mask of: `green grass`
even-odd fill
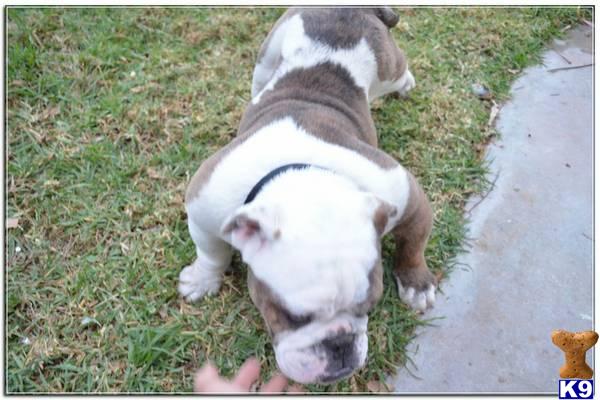
[[[7,217],[19,219],[19,227],[8,230],[6,245],[6,387],[8,392],[182,392],[191,390],[193,371],[207,359],[213,359],[224,374],[231,375],[250,354],[262,360],[264,378],[276,371],[273,352],[258,312],[252,305],[245,286],[245,272],[238,258],[219,295],[190,306],[177,297],[176,287],[179,270],[194,260],[194,248],[187,232],[183,200],[186,184],[203,159],[232,139],[249,94],[253,64],[260,44],[282,10],[265,8],[177,9],[8,8],[7,110],[8,114]],[[577,8],[404,8],[394,35],[407,54],[418,85],[409,100],[381,99],[372,106],[382,146],[419,177],[435,209],[435,227],[427,252],[429,265],[439,276],[447,275],[466,235],[462,208],[468,196],[486,188],[482,150],[494,132],[487,124],[490,104],[471,95],[471,84],[478,81],[491,89],[497,102],[507,99],[509,85],[521,69],[535,62],[545,42],[582,17],[591,18],[590,11]],[[381,379],[407,360],[404,349],[422,319],[399,302],[389,270],[393,250],[389,238],[384,244],[386,279],[384,296],[370,316],[369,366],[347,381],[334,386],[309,386],[314,391],[365,391],[368,381]]]

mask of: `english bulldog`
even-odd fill
[[[426,265],[424,251],[432,225],[432,212],[426,196],[415,178],[393,158],[380,150],[369,103],[377,97],[394,92],[404,95],[416,85],[404,55],[394,42],[389,29],[397,24],[399,18],[390,8],[293,8],[283,14],[262,45],[254,71],[250,103],[243,115],[236,139],[203,162],[189,183],[186,198],[189,232],[196,247],[197,259],[180,272],[178,290],[190,302],[218,292],[234,248],[240,251],[244,262],[248,265],[248,285],[251,298],[263,317],[272,340],[279,368],[288,377],[300,383],[330,383],[349,376],[365,364],[367,353],[367,315],[382,295],[381,237],[389,232],[394,235],[396,247],[394,273],[400,297],[416,310],[424,310],[434,304],[436,280]]]

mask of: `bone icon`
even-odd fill
[[[551,333],[552,342],[565,353],[565,364],[560,368],[559,373],[561,378],[579,379],[590,379],[593,375],[593,370],[586,364],[585,357],[587,350],[594,346],[598,340],[599,336],[595,331],[587,331],[575,333],[562,330],[556,330]]]

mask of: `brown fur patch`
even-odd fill
[[[397,209],[392,205],[382,200],[380,204],[374,213],[373,222],[376,230],[380,237],[382,235],[388,222],[389,218],[395,217],[397,213]]]
[[[278,333],[288,330],[293,330],[297,329],[310,321],[310,316],[294,316],[289,313],[269,286],[254,276],[250,268],[248,268],[247,280],[251,299],[260,312],[265,322],[268,331],[271,337],[275,338]]]
[[[293,71],[285,76],[275,85],[274,89],[263,94],[258,104],[250,104],[243,116],[239,132],[253,132],[275,120],[288,116],[292,117],[296,123],[309,133],[327,142],[353,150],[385,169],[395,168],[399,164],[390,156],[376,148],[378,142],[374,124],[364,93],[357,87],[347,71],[342,67],[327,63],[310,68]]]
[[[380,256],[371,270],[369,274],[369,287],[367,297],[367,299],[354,307],[353,312],[357,315],[363,315],[369,312],[372,308],[380,299],[383,293],[383,268]],[[377,245],[380,247],[378,239]],[[381,253],[380,248],[378,252]]]
[[[389,7],[381,7],[375,9],[375,15],[389,28],[396,26],[399,21],[399,16]]]
[[[433,212],[426,196],[414,176],[409,174],[410,193],[407,205],[403,214],[393,232],[396,248],[394,273],[399,278],[403,285],[413,287],[417,290],[424,290],[431,284],[435,284],[436,280],[429,270],[426,263],[424,253],[433,222]]]
[[[396,25],[398,18],[390,8],[333,8],[329,9],[315,8],[313,9],[301,9],[302,17],[306,34],[313,39],[320,41],[334,48],[352,48],[364,37],[373,51],[378,65],[378,76],[381,81],[394,81],[400,78],[406,69],[406,59],[403,53],[395,43],[389,31],[390,24]]]

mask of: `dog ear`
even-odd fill
[[[375,9],[375,15],[389,28],[396,26],[399,21],[399,16],[393,11],[391,7],[381,7]]]
[[[388,202],[370,193],[366,193],[366,201],[369,212],[372,217],[375,228],[378,234],[381,236],[385,233],[389,220],[395,218],[397,215],[397,208]]]
[[[231,244],[243,253],[242,255],[249,250],[259,250],[267,243],[275,241],[282,235],[278,223],[277,212],[273,209],[268,209],[263,206],[256,206],[249,204],[239,208],[231,215],[226,219],[221,228],[221,232],[223,236],[231,235]]]

